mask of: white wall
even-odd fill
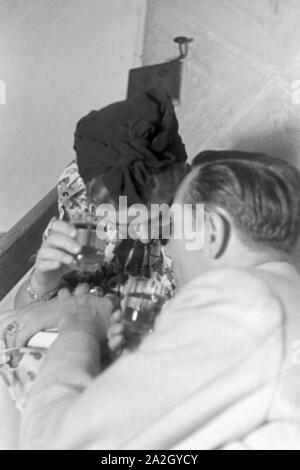
[[[77,120],[92,109],[97,109],[115,100],[123,99],[126,94],[128,70],[139,63],[143,36],[143,25],[146,0],[0,0],[0,79],[6,83],[6,105],[0,104],[0,231],[6,231],[54,186],[61,171],[73,157],[73,134]]]
[[[175,56],[179,53],[173,41],[174,36],[184,35],[195,39],[190,46],[190,52],[185,62],[182,91],[182,102],[178,112],[181,130],[191,158],[199,151],[210,148],[232,148],[256,151],[262,151],[285,158],[300,167],[300,116],[299,93],[292,87],[299,86],[300,74],[300,0],[149,0],[144,53],[144,64],[153,64]]]
[[[148,4],[148,9],[143,60],[146,65],[160,62],[178,55],[177,45],[173,43],[173,38],[182,35],[194,38],[194,42],[190,45],[190,53],[185,61],[182,88],[182,103],[177,109],[181,132],[187,147],[190,158],[202,150],[231,148],[254,151],[263,151],[285,159],[300,168],[300,105],[299,94],[300,72],[300,0],[151,0]],[[300,271],[300,243],[295,258]]]

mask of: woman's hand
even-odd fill
[[[76,240],[77,233],[75,227],[63,221],[55,221],[52,225],[50,234],[46,241],[44,242],[37,255],[34,272],[31,280],[33,289],[37,291],[38,294],[42,295],[56,288],[58,285],[61,275],[70,268],[75,261],[75,257],[81,252],[81,246]]]
[[[77,288],[73,296],[67,289],[63,289],[59,292],[58,297],[50,301],[46,302],[33,303],[11,313],[0,316],[0,338],[6,344],[7,348],[20,348],[26,345],[31,338],[39,332],[51,329],[57,329],[61,332],[68,331],[79,331],[91,334],[97,337],[100,341],[106,337],[110,322],[110,316],[116,304],[116,300],[113,296],[99,297],[89,294],[89,286],[85,284],[81,284]]]
[[[60,302],[58,298],[57,298],[47,302],[33,303],[19,309],[14,310],[8,314],[4,314],[0,315],[0,338],[7,349],[15,349],[16,351],[11,353],[11,362],[14,367],[19,363],[20,356],[17,350],[27,345],[28,341],[36,334],[43,331],[57,327],[59,321],[60,311],[58,307]]]

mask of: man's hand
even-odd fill
[[[110,324],[110,317],[117,303],[116,297],[110,296],[100,297],[89,294],[89,286],[85,284],[81,284],[77,288],[74,296],[71,296],[69,292],[65,289],[58,293],[62,303],[60,308],[61,312],[58,328],[60,332],[71,331],[81,331],[93,335],[100,341],[106,338],[108,329]]]

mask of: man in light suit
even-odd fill
[[[59,308],[59,337],[48,353],[40,374],[36,379],[23,417],[21,445],[26,448],[43,449],[184,449],[257,448],[299,448],[300,404],[300,380],[299,367],[292,358],[300,338],[300,277],[292,263],[292,255],[300,230],[300,177],[297,171],[282,161],[263,155],[240,152],[217,152],[210,158],[200,158],[178,191],[175,204],[187,205],[194,216],[196,204],[204,204],[204,218],[194,220],[198,231],[204,230],[204,243],[195,250],[186,249],[192,235],[185,232],[181,239],[172,238],[167,249],[173,259],[178,288],[177,294],[158,318],[154,331],[134,353],[125,353],[110,367],[102,372],[100,342],[107,334],[108,317],[114,309],[109,299],[91,300],[89,295],[80,295],[64,300]],[[180,218],[175,221],[177,227],[185,223]]]

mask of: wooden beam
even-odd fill
[[[6,296],[9,292],[31,267],[34,262],[33,257],[37,252],[41,244],[43,233],[51,218],[58,215],[57,204],[57,188],[54,188],[9,231],[0,237],[0,300]]]

